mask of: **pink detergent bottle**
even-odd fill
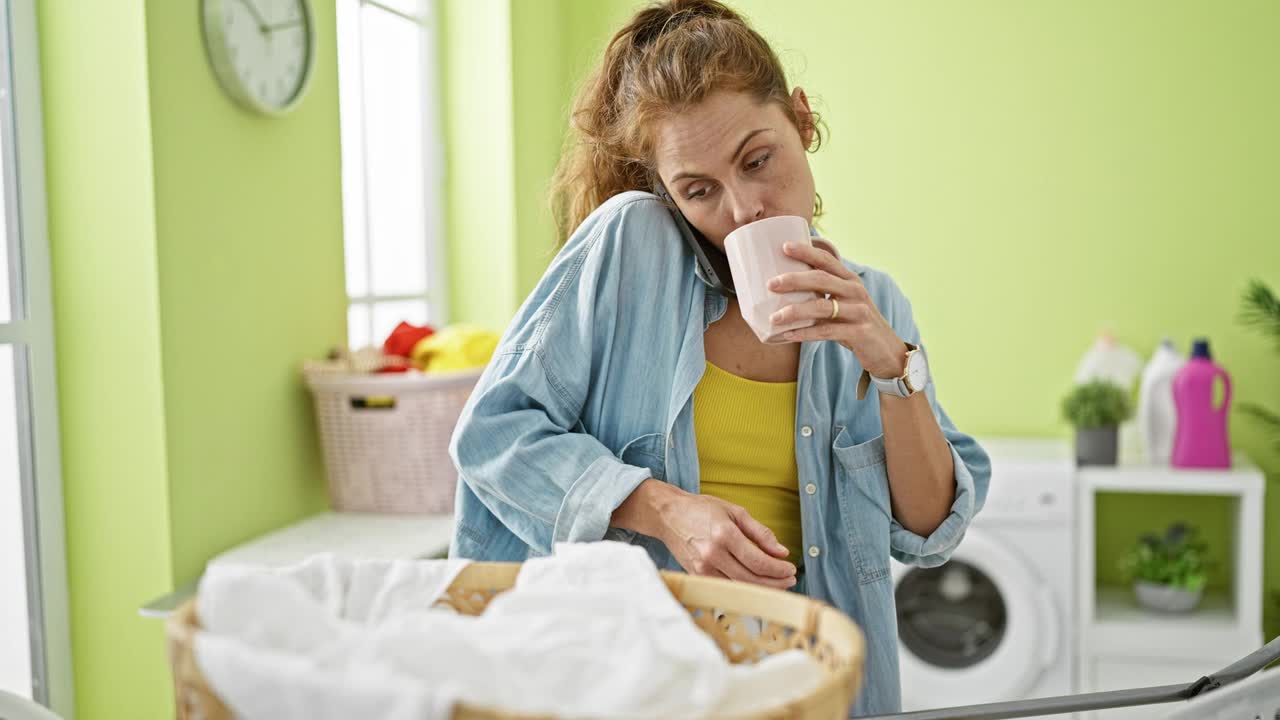
[[[1229,468],[1231,464],[1227,416],[1231,398],[1231,384],[1229,374],[1211,359],[1208,340],[1196,339],[1190,359],[1176,374],[1172,382],[1172,389],[1177,412],[1176,429],[1171,464],[1176,467],[1193,468]],[[1220,406],[1214,407],[1214,386],[1220,376],[1223,384],[1222,402]]]

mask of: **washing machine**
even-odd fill
[[[1062,441],[1033,439],[978,439],[991,458],[992,474],[987,501],[949,561],[940,567],[924,569],[893,563],[904,711],[1071,694],[1076,691],[1073,679],[1074,559],[1074,460],[1070,445]]]

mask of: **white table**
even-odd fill
[[[327,552],[346,557],[372,559],[412,559],[445,557],[453,532],[453,518],[451,514],[431,515],[325,512],[234,547],[210,560],[205,568],[232,566],[279,567],[296,563],[314,554]],[[167,618],[175,609],[194,594],[200,582],[198,578],[166,595],[155,599],[138,610],[143,617]]]

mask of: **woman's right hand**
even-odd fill
[[[772,531],[756,520],[743,508],[713,496],[684,493],[672,499],[662,514],[662,531],[660,538],[683,568],[693,574],[721,577],[783,589],[796,585],[796,566],[783,559],[789,551],[778,542]]]
[[[744,508],[715,497],[689,493],[670,484],[651,478],[643,482],[612,514],[611,525],[636,531],[661,540],[686,572],[749,582],[782,589],[796,585],[796,566],[782,559],[789,551],[778,542],[772,531],[756,520]]]

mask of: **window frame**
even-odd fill
[[[340,0],[337,15],[340,120],[342,124],[342,158],[344,168],[358,166],[358,172],[343,172],[344,239],[359,233],[363,238],[364,294],[354,295],[347,291],[347,317],[358,306],[366,309],[363,333],[372,345],[381,342],[374,334],[374,309],[381,303],[404,301],[423,301],[427,307],[427,323],[439,325],[449,317],[445,265],[444,180],[444,148],[440,126],[440,89],[436,32],[438,13],[435,0],[417,0],[423,14],[418,16],[379,0]],[[426,286],[420,293],[378,293],[374,286],[374,245],[371,241],[370,194],[367,120],[363,81],[364,66],[362,16],[366,7],[385,12],[403,21],[418,25],[423,38],[419,48],[419,60],[422,70],[424,103],[421,123],[423,184],[423,236]],[[357,130],[350,130],[351,112],[359,114]],[[348,327],[347,343],[356,336],[356,329]],[[348,266],[343,277],[350,277],[351,270]],[[351,142],[358,142],[359,148],[351,147]]]
[[[74,717],[74,705],[66,559],[65,521],[62,485],[50,257],[47,227],[43,130],[37,18],[34,0],[2,0],[0,8],[0,135],[8,151],[3,155],[5,226],[10,251],[10,291],[12,314],[9,322],[0,324],[0,343],[14,345],[19,454],[33,699],[65,717]]]

